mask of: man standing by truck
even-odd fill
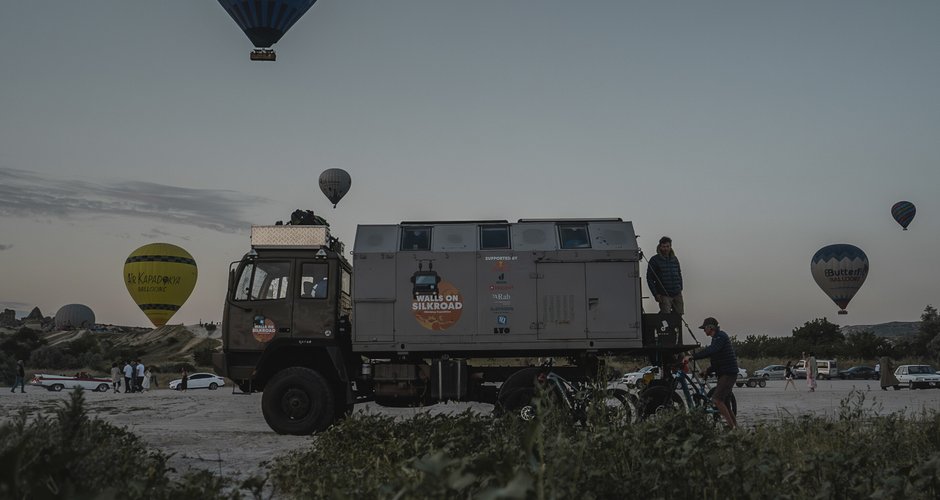
[[[684,313],[684,306],[682,294],[683,284],[680,264],[672,248],[672,239],[664,235],[659,242],[656,255],[649,259],[647,274],[647,283],[655,299],[659,304],[661,313]]]
[[[726,403],[732,392],[733,387],[737,379],[738,367],[736,355],[729,337],[726,333],[720,330],[718,322],[714,317],[707,317],[699,328],[704,330],[705,334],[713,339],[708,347],[685,357],[683,360],[711,358],[711,367],[714,371],[718,380],[712,397],[712,401],[731,429],[736,428],[736,418]]]

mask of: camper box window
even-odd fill
[[[509,227],[505,225],[499,225],[497,226],[480,226],[480,249],[484,250],[510,249],[509,231]]]
[[[402,230],[400,250],[405,251],[426,251],[430,250],[430,243],[431,227],[403,227]]]
[[[558,225],[559,239],[562,249],[576,249],[591,248],[587,225],[585,224]]]

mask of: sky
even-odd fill
[[[918,320],[926,305],[940,306],[940,64],[940,2],[841,0],[748,1],[510,0],[321,0],[276,44],[277,62],[250,62],[251,44],[219,4],[210,0],[84,0],[80,2],[0,2],[0,224],[0,306],[25,314],[36,305],[48,316],[65,304],[84,303],[94,310],[99,323],[144,326],[150,323],[128,295],[121,273],[127,254],[147,243],[166,242],[187,248],[200,268],[196,289],[170,323],[221,321],[228,268],[249,249],[249,226],[287,220],[294,209],[310,209],[330,220],[333,233],[351,248],[357,225],[422,220],[619,217],[633,222],[642,250],[651,257],[660,236],[670,235],[684,272],[686,319],[693,327],[706,316],[716,316],[731,335],[787,335],[807,321],[824,317],[841,326]],[[818,248],[835,242],[861,247],[870,259],[870,275],[843,315],[813,281],[809,261]],[[345,168],[353,178],[351,191],[335,209],[318,190],[317,177],[324,168]],[[915,203],[918,214],[906,232],[890,216],[890,206],[901,199]]]

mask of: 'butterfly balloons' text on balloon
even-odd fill
[[[846,308],[866,279],[869,269],[869,262],[865,253],[859,248],[849,244],[834,244],[822,248],[816,252],[811,261],[811,271],[814,279],[819,286],[840,308],[839,314],[847,314]]]

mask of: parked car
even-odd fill
[[[839,372],[837,362],[836,360],[823,360],[817,359],[818,379],[823,380],[837,377]],[[800,360],[797,364],[793,371],[796,378],[806,378],[806,367],[805,369],[806,360]]]
[[[838,377],[841,379],[868,379],[875,380],[879,379],[879,374],[874,368],[866,366],[855,366],[838,373]]]
[[[647,374],[651,374],[654,378],[658,373],[658,367],[652,366],[646,366],[634,372],[626,373],[621,377],[620,382],[631,388],[644,389],[647,383],[648,382],[644,382],[644,378]]]
[[[199,389],[206,388],[211,390],[215,390],[225,385],[225,382],[223,378],[212,373],[192,373],[187,378],[187,390],[192,389]],[[176,379],[169,382],[168,387],[172,390],[178,390],[182,379]]]
[[[41,387],[57,392],[66,389],[72,389],[78,387],[87,390],[98,392],[105,392],[111,388],[111,379],[95,377],[81,372],[78,376],[72,376],[45,374],[35,374],[28,384]]]
[[[785,378],[786,367],[783,365],[768,365],[763,368],[759,369],[754,372],[754,377],[762,377],[766,379],[781,380]]]
[[[900,365],[895,371],[895,375],[902,386],[906,385],[909,389],[928,388],[940,388],[940,377],[930,365]]]

